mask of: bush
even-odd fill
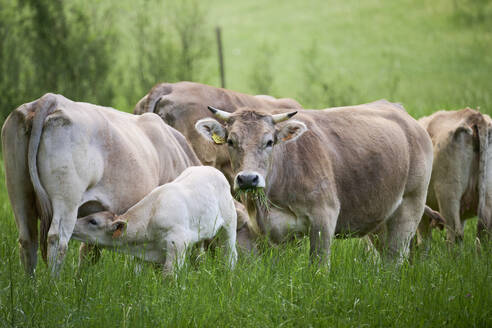
[[[490,19],[492,15],[492,1],[488,0],[454,0],[454,17],[460,22],[470,25],[476,23],[483,23]]]
[[[319,48],[315,42],[311,47],[302,52],[302,65],[303,87],[297,98],[305,108],[323,108],[349,105],[355,103],[358,98],[357,93],[353,85],[344,81],[342,77],[334,71],[334,66],[330,67],[329,62],[326,58],[320,58],[319,53]]]
[[[106,26],[96,24],[94,18],[90,13],[92,8],[82,2],[67,2],[60,0],[29,0],[23,1],[1,0],[0,33],[1,37],[0,58],[0,90],[3,96],[0,101],[2,122],[11,111],[21,104],[32,100],[47,92],[60,93],[75,100],[81,100],[105,104],[110,104],[114,93],[108,80],[111,70],[112,54],[111,50],[115,42],[115,36],[112,30]],[[105,22],[111,24],[111,14],[109,10],[101,13],[105,18]]]
[[[120,64],[118,68],[115,89],[123,87],[124,92],[118,91],[119,98],[116,102],[123,108],[130,108],[158,82],[174,82],[182,80],[196,81],[202,78],[204,62],[210,55],[210,35],[206,32],[212,30],[207,27],[205,18],[206,12],[203,5],[196,0],[188,0],[166,4],[156,0],[149,0],[136,7],[132,18],[133,24],[128,24],[128,33],[131,37],[127,45],[119,48]]]
[[[29,32],[30,25],[28,21],[29,14],[27,10],[18,5],[17,1],[11,0],[0,0],[0,95],[0,123],[2,123],[10,111],[30,97],[35,93],[33,89],[35,88],[34,81],[29,77],[33,75],[34,68],[30,60],[32,50],[30,48],[27,36]]]
[[[249,82],[250,88],[254,94],[260,94],[269,95],[273,93],[272,92],[274,82],[274,78],[272,70],[272,59],[274,55],[274,50],[272,46],[266,43],[263,43],[256,55],[255,60],[251,69],[249,78]]]
[[[156,0],[127,1],[89,2],[81,0],[0,0],[0,102],[0,123],[18,106],[39,97],[47,92],[60,93],[71,99],[116,107],[129,110],[155,84],[162,81],[171,82],[182,80],[198,80],[202,78],[204,60],[210,55],[210,43],[204,6],[196,0],[188,0],[165,4]]]

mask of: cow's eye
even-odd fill
[[[227,142],[228,146],[232,146],[231,147],[234,145],[234,141],[233,143],[232,139],[228,139]]]
[[[97,221],[95,219],[91,219],[90,221],[89,219],[89,224],[93,225],[97,225]]]
[[[268,142],[267,140],[266,147],[269,148],[267,147],[272,147],[273,145],[273,140],[269,140]]]

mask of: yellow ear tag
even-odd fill
[[[292,135],[289,135],[287,136],[283,138],[282,137],[282,141],[287,141],[291,139],[292,139]]]
[[[213,132],[212,137],[213,141],[217,144],[223,144],[225,143],[225,139],[214,133]]]

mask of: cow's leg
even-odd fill
[[[448,242],[454,243],[454,242],[463,240],[464,232],[464,228],[462,222],[460,218],[460,201],[458,198],[445,195],[441,193],[437,193],[437,197],[439,205],[439,210],[441,214],[445,220],[447,225],[446,229],[447,237]]]
[[[431,219],[428,216],[424,215],[419,223],[416,235],[412,240],[411,247],[414,251],[418,246],[419,248],[424,247],[425,254],[429,252],[431,245],[432,228],[430,223]]]
[[[46,190],[52,201],[53,212],[52,221],[47,236],[47,242],[48,264],[53,275],[57,276],[65,258],[68,247],[68,243],[71,237],[77,218],[78,209],[85,188],[76,174],[68,170],[65,175],[60,173],[59,180],[52,177],[46,184]],[[63,183],[56,183],[59,181],[63,181]]]
[[[37,212],[35,206],[35,201],[34,192],[30,178],[27,163],[27,158],[28,136],[25,130],[25,125],[23,116],[19,113],[15,111],[6,120],[2,130],[3,157],[5,168],[5,178],[9,197],[12,207],[19,235],[19,245],[20,259],[27,274],[33,274],[37,263],[38,235],[38,227]]]
[[[488,241],[492,240],[492,208],[486,208],[484,211],[484,215],[478,219],[477,226],[477,236],[480,241],[481,242]]]
[[[317,262],[320,264],[330,264],[330,248],[334,235],[339,209],[326,208],[324,209],[320,209],[311,214],[309,218],[311,223],[310,230],[310,257],[312,262]]]
[[[77,218],[77,206],[65,206],[65,203],[54,200],[53,202],[53,219],[47,236],[48,246],[48,263],[51,269],[52,274],[56,276],[58,275],[62,265],[68,249],[68,243],[71,237]]]
[[[382,254],[384,250],[387,246],[386,244],[387,234],[387,229],[386,224],[381,224],[380,226],[375,229],[375,230],[368,234],[370,240],[373,246],[375,247],[379,254]]]
[[[221,210],[221,215],[223,219],[224,223],[223,229],[225,233],[222,243],[224,244],[227,258],[227,262],[230,268],[233,269],[236,263],[237,259],[237,249],[236,249],[238,214],[237,210],[238,204],[232,204],[232,206],[230,201],[226,201],[225,203],[222,203]],[[241,215],[245,214],[245,210],[244,207],[240,213]],[[247,216],[242,220],[248,220],[249,218]]]
[[[68,247],[68,243],[71,237],[77,218],[78,209],[85,188],[83,186],[75,173],[69,174],[60,174],[62,183],[55,183],[59,180],[51,178],[46,185],[46,190],[52,201],[53,212],[52,221],[47,236],[47,242],[48,264],[53,275],[57,276],[65,258]]]
[[[224,229],[223,243],[225,247],[225,250],[229,267],[233,269],[235,265],[237,260],[236,239],[237,234],[236,229],[236,224],[235,221],[234,224],[226,225]],[[234,222],[236,219],[234,217]]]
[[[414,236],[424,211],[425,201],[425,192],[423,193],[415,193],[408,195],[404,195],[400,205],[386,222],[386,237],[385,248],[382,254],[389,259],[395,259],[399,262],[408,256],[411,240]]]
[[[172,236],[166,244],[166,259],[163,268],[163,272],[164,276],[170,275],[174,272],[175,264],[177,269],[181,268],[184,263],[185,258],[186,254],[186,244],[177,238],[172,238]]]
[[[482,215],[479,214],[477,225],[477,236],[481,242],[488,241],[492,241],[492,177],[488,177],[489,182],[487,188],[485,204]],[[492,166],[492,158],[488,159],[491,163],[490,165]],[[490,172],[489,175],[492,175]]]
[[[418,227],[418,232],[423,242],[424,242],[431,239],[432,228],[431,227],[430,222],[430,218],[424,215],[421,220]]]

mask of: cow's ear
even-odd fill
[[[203,136],[209,140],[217,144],[222,144],[226,142],[227,136],[227,131],[219,122],[214,119],[210,118],[205,118],[196,122],[195,129]]]
[[[469,135],[473,135],[473,130],[471,126],[470,126],[466,123],[461,123],[456,129],[454,133],[455,135],[456,136],[457,136],[462,133],[465,133]]]
[[[293,120],[289,121],[278,130],[277,129],[276,136],[276,143],[287,142],[289,142],[295,140],[304,133],[307,129],[306,125],[302,122],[296,120]]]
[[[127,226],[127,222],[123,220],[120,219],[114,220],[111,225],[111,231],[113,232],[112,237],[113,239],[116,238],[120,237],[126,230]]]

